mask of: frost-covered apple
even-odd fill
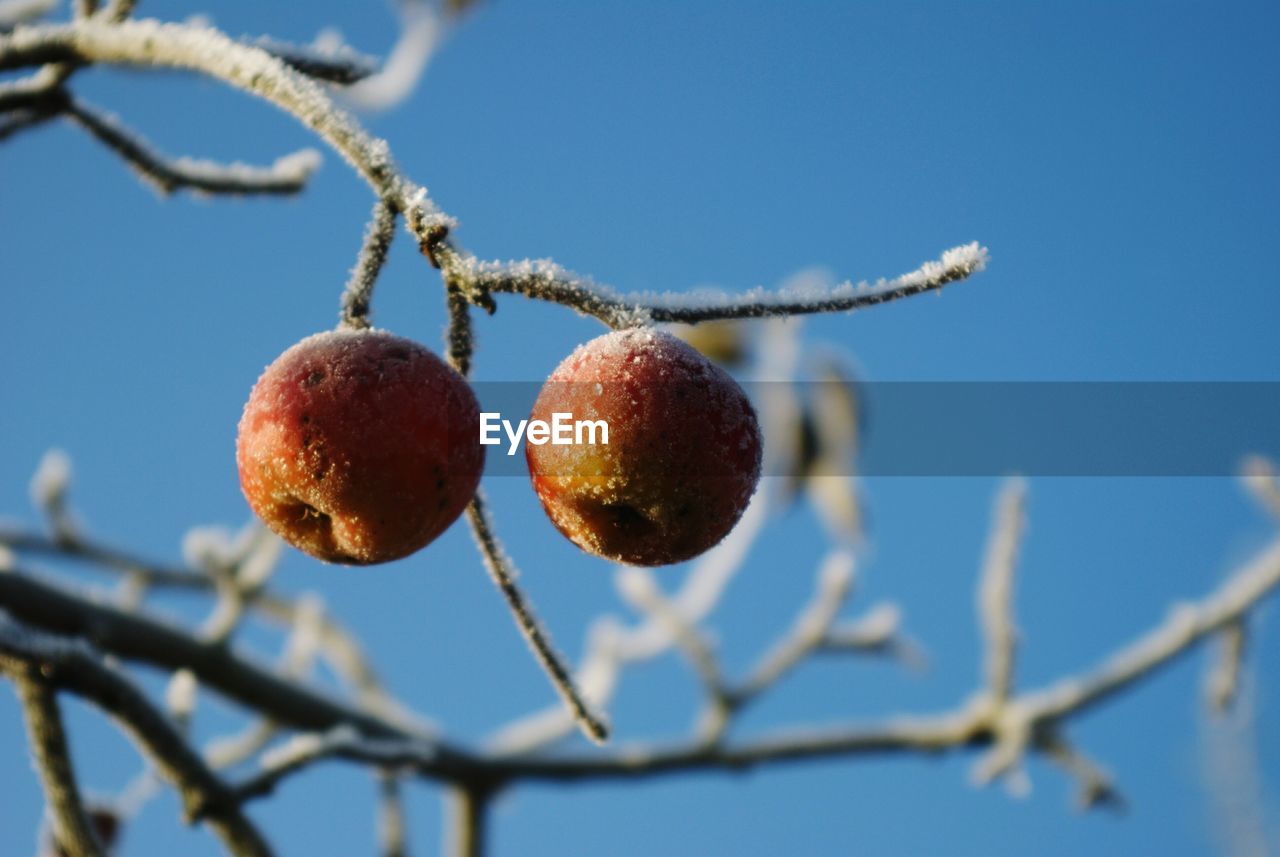
[[[549,421],[556,413],[570,413],[578,420],[603,420],[610,427],[608,444],[526,445],[526,455],[534,488],[553,525],[580,548],[597,556],[632,565],[657,566],[689,559],[716,545],[737,523],[758,483],[761,461],[761,439],[756,415],[744,392],[729,375],[675,336],[652,329],[633,329],[606,334],[579,347],[557,367],[539,393],[530,419]]]
[[[447,528],[463,511],[476,489],[485,456],[478,439],[478,405],[472,390],[461,376],[425,347],[384,331],[343,329],[316,334],[291,347],[265,369],[252,391],[239,424],[237,462],[242,490],[251,507],[271,530],[302,551],[328,562],[361,565],[393,561],[421,549]]]

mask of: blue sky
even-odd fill
[[[1277,281],[1280,10],[1268,3],[649,3],[487,2],[449,39],[411,100],[366,122],[459,225],[457,240],[485,258],[546,257],[623,289],[753,288],[816,265],[853,280],[895,275],[973,239],[991,248],[990,270],[939,295],[805,323],[806,337],[846,349],[873,380],[1280,380]],[[367,190],[333,154],[298,200],[160,200],[80,132],[55,124],[0,148],[0,269],[8,307],[0,354],[0,515],[31,521],[25,483],[46,448],[64,448],[75,462],[74,500],[88,529],[117,543],[173,560],[189,526],[247,521],[232,461],[236,420],[258,371],[292,342],[330,325],[371,204]],[[737,776],[701,775],[634,785],[531,787],[506,796],[494,810],[494,855],[1048,854],[1211,854],[1219,844],[1203,769],[1202,652],[1071,725],[1069,734],[1113,772],[1133,804],[1127,816],[1074,814],[1067,780],[1033,761],[1034,793],[1023,801],[968,785],[971,758],[842,760]],[[1086,666],[1164,616],[1169,603],[1208,591],[1275,530],[1230,479],[1034,479],[1020,591],[1020,680],[1033,687]],[[978,681],[972,591],[998,478],[868,479],[872,542],[856,607],[892,598],[932,657],[929,673],[912,677],[881,663],[827,660],[802,670],[744,718],[742,733],[949,707]],[[396,691],[466,741],[552,699],[459,526],[420,554],[389,567],[329,568],[290,551],[277,581],[288,590],[317,589],[364,638]],[[95,70],[76,77],[77,93],[118,113],[170,153],[262,164],[313,142],[292,119],[218,84],[176,75]],[[621,610],[605,563],[582,555],[553,532],[523,479],[487,479],[500,529],[560,646],[575,656],[590,617]],[[800,507],[774,523],[713,622],[730,667],[745,668],[806,597],[822,549],[813,513]],[[253,810],[283,853],[370,854],[374,788],[361,770],[330,764]],[[363,51],[382,53],[395,37],[394,16],[380,3],[142,2],[145,13],[176,20],[206,10],[224,30],[304,41],[333,24]],[[537,380],[601,327],[561,309],[508,298],[479,325],[479,380]],[[613,712],[622,740],[680,735],[692,719],[697,685],[671,657],[628,673]],[[408,241],[398,241],[374,302],[377,323],[437,347],[443,323],[439,282]],[[0,853],[27,854],[41,803],[11,693],[0,698]],[[1253,623],[1254,725],[1273,842],[1280,763],[1280,644],[1270,603]],[[131,751],[97,716],[71,704],[74,751],[88,788],[105,793],[121,786],[137,765]],[[164,796],[127,832],[129,853],[217,854],[208,834],[181,828],[173,796]],[[434,853],[441,830],[437,790],[415,784],[409,795],[414,853]],[[234,724],[233,711],[205,694],[197,726],[206,738]],[[159,606],[192,617],[194,604],[174,598]]]

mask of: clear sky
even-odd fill
[[[945,292],[855,314],[806,321],[806,337],[846,349],[872,380],[1280,380],[1276,249],[1280,244],[1280,8],[1261,2],[571,2],[492,0],[450,36],[411,100],[366,122],[459,225],[457,240],[485,258],[547,257],[622,289],[753,288],[816,265],[853,280],[900,274],[956,245],[978,240],[991,249],[990,270]],[[173,560],[194,524],[242,525],[250,514],[237,486],[232,449],[241,406],[261,368],[295,340],[330,326],[372,202],[367,190],[331,152],[311,187],[297,200],[161,200],[75,128],[54,124],[0,146],[0,282],[7,306],[0,346],[0,514],[33,523],[25,484],[44,450],[57,446],[73,457],[75,506],[91,533]],[[1046,854],[1204,854],[1219,851],[1215,793],[1205,780],[1204,653],[1200,651],[1070,726],[1069,735],[1114,773],[1132,805],[1127,816],[1073,813],[1069,781],[1035,761],[1029,798],[969,785],[972,756],[835,760],[739,776],[701,775],[636,784],[521,788],[494,807],[494,855]],[[1034,479],[1018,606],[1024,641],[1018,680],[1031,687],[1085,667],[1163,617],[1172,602],[1207,592],[1275,530],[1230,479]],[[997,477],[867,480],[872,542],[854,611],[891,598],[932,658],[920,677],[877,662],[826,660],[803,669],[743,719],[741,733],[937,710],[960,701],[978,682],[973,591]],[[362,636],[394,689],[463,742],[552,701],[460,525],[422,553],[390,566],[351,571],[287,552],[277,584],[317,590]],[[94,70],[76,77],[76,92],[122,116],[167,152],[263,164],[314,141],[291,118],[219,84],[177,75]],[[584,556],[553,532],[524,479],[488,478],[500,530],[560,646],[576,657],[591,616],[621,611],[607,563]],[[802,506],[774,523],[713,622],[730,667],[744,669],[807,597],[821,549],[814,515]],[[374,789],[364,771],[334,763],[292,782],[252,811],[285,854],[371,854]],[[382,54],[395,38],[395,18],[382,3],[141,2],[141,11],[172,20],[207,11],[225,31],[306,41],[331,24],[365,52]],[[479,325],[479,380],[538,380],[601,326],[564,310],[508,298]],[[673,656],[628,673],[612,712],[622,741],[680,735],[695,714],[696,682]],[[1276,841],[1280,742],[1280,643],[1273,600],[1252,623],[1253,725],[1269,835]],[[374,302],[378,324],[438,347],[443,323],[439,281],[406,240],[398,241]],[[0,694],[0,854],[28,854],[41,803],[11,692]],[[73,744],[85,784],[97,793],[117,790],[137,768],[136,756],[98,716],[71,704]],[[172,794],[147,807],[125,853],[218,854],[208,833],[182,829]],[[408,792],[414,853],[435,853],[441,825],[436,789],[415,784]],[[232,727],[235,712],[206,693],[196,726],[204,738]],[[195,605],[175,597],[159,606],[191,618]]]

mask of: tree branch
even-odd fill
[[[31,750],[52,817],[54,838],[68,857],[102,857],[103,849],[85,810],[75,776],[59,707],[53,691],[41,675],[41,665],[35,661],[24,661],[7,655],[0,637],[0,671],[7,673],[14,683],[22,705]],[[0,633],[5,619],[0,615]]]
[[[1021,480],[1013,480],[1005,485],[997,499],[996,512],[978,592],[978,612],[986,646],[985,676],[988,688],[994,699],[1000,702],[1007,700],[1013,688],[1014,661],[1017,637],[1013,614],[1013,591],[1018,551],[1025,523],[1025,483]]]
[[[490,795],[482,790],[453,787],[446,797],[446,834],[442,853],[448,857],[482,857],[486,853],[487,813]]]
[[[870,285],[846,283],[827,289],[770,292],[762,289],[710,299],[696,295],[640,293],[626,296],[568,272],[549,261],[483,262],[468,256],[458,256],[448,274],[480,294],[509,293],[568,306],[582,314],[591,316],[616,329],[658,322],[694,323],[720,319],[752,318],[852,311],[935,290],[984,269],[989,252],[975,243],[948,250],[939,261],[929,262],[909,274]]]
[[[360,252],[343,294],[340,321],[343,326],[355,329],[364,329],[370,326],[369,314],[372,295],[377,279],[385,263],[395,234],[396,218],[395,208],[380,199],[375,203]]]
[[[123,575],[126,580],[136,580],[141,586],[195,592],[212,592],[218,586],[211,576],[188,569],[170,566],[94,541],[75,529],[63,532],[57,539],[25,530],[0,527],[0,544],[20,553],[58,557],[82,562]],[[387,691],[354,635],[327,613],[322,612],[318,619],[319,644],[330,667],[356,690],[364,707],[396,723],[422,722],[421,716],[410,711]],[[272,622],[288,629],[296,627],[302,610],[307,609],[302,600],[287,598],[264,590],[257,593],[248,607]]]
[[[148,20],[105,23],[96,17],[68,24],[25,27],[0,37],[0,71],[59,62],[97,63],[152,68],[176,68],[195,71],[261,97],[294,116],[343,156],[374,190],[376,196],[406,215],[406,224],[424,241],[432,230],[447,229],[450,221],[435,208],[422,188],[402,176],[392,162],[385,142],[371,138],[357,122],[337,107],[318,84],[261,48],[242,44],[213,29]]]
[[[368,735],[430,740],[432,736],[364,710],[350,706],[317,689],[283,677],[238,654],[231,647],[201,641],[184,630],[139,611],[129,612],[94,600],[29,573],[16,570],[0,573],[0,606],[21,620],[53,632],[83,637],[113,655],[172,670],[188,668],[209,688],[281,723],[303,730],[324,730],[346,722]],[[449,758],[459,752],[441,746],[442,757]]]
[[[0,665],[7,673],[38,668],[53,687],[69,691],[87,699],[112,716],[154,766],[179,791],[188,819],[204,818],[222,840],[228,851],[238,857],[269,857],[272,851],[250,821],[243,815],[228,789],[187,744],[171,723],[125,677],[105,665],[82,644],[25,629],[0,612]]]
[[[1164,622],[1115,654],[1084,676],[1062,680],[1041,691],[1023,696],[1021,700],[1030,716],[1038,720],[1052,720],[1084,711],[1148,676],[1208,636],[1230,627],[1280,584],[1280,543],[1278,539],[1202,601],[1176,606]]]
[[[495,536],[482,495],[477,491],[466,513],[489,575],[502,594],[523,636],[559,694],[586,736],[597,743],[605,741],[610,731],[603,720],[591,710],[575,686],[569,670],[556,652],[547,634],[541,627],[528,602],[516,583],[517,571]]]
[[[68,96],[63,112],[77,124],[128,162],[140,176],[163,195],[181,189],[210,194],[245,195],[286,195],[300,192],[321,161],[317,151],[304,149],[278,159],[271,167],[262,168],[238,164],[224,165],[186,158],[170,159],[161,154],[115,118]]]

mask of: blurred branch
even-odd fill
[[[75,776],[59,707],[53,691],[41,674],[42,667],[38,662],[14,657],[7,651],[4,639],[0,636],[0,671],[6,673],[14,683],[21,702],[31,750],[52,818],[54,838],[67,857],[103,857],[103,849],[86,812]],[[0,635],[4,634],[7,620],[0,614]]]
[[[897,752],[933,753],[967,747],[994,746],[998,752],[983,763],[988,776],[995,776],[1015,764],[1022,752],[1062,752],[1044,738],[1062,723],[1120,691],[1134,685],[1205,638],[1230,628],[1280,583],[1280,539],[1199,602],[1179,608],[1165,621],[1088,672],[996,702],[986,691],[952,711],[921,717],[890,717],[880,723],[807,733],[786,733],[754,739],[733,746],[696,740],[685,745],[625,747],[615,752],[545,756],[473,756],[447,744],[405,732],[400,727],[266,672],[221,647],[211,646],[149,617],[98,604],[17,570],[0,573],[0,605],[27,621],[58,632],[84,635],[114,654],[171,668],[188,667],[206,684],[294,728],[327,731],[345,724],[355,733],[339,731],[286,767],[291,771],[319,758],[338,757],[383,767],[410,768],[418,774],[476,788],[497,788],[514,780],[566,780],[649,777],[690,770],[733,769],[812,758]]]
[[[168,720],[122,675],[106,665],[83,644],[29,630],[0,613],[0,664],[9,675],[21,670],[38,670],[53,688],[72,692],[91,702],[113,717],[158,771],[177,788],[189,819],[204,818],[220,837],[229,852],[238,857],[266,857],[272,852],[257,830],[242,813],[225,785],[187,744]]]
[[[1005,485],[998,498],[994,523],[978,593],[979,618],[986,644],[985,672],[988,689],[995,699],[1002,702],[1008,699],[1013,687],[1014,660],[1017,638],[1013,615],[1013,591],[1018,551],[1025,523],[1025,504],[1026,486],[1022,480],[1012,480]]]
[[[321,691],[279,675],[235,653],[229,646],[202,641],[182,629],[140,611],[125,611],[16,568],[0,575],[0,606],[21,620],[57,633],[80,636],[113,655],[168,669],[190,669],[204,684],[252,710],[298,729],[326,729],[341,723],[349,723],[367,735],[430,738],[402,723],[394,722],[372,712],[350,706]]]
[[[1215,668],[1210,672],[1207,684],[1207,689],[1211,705],[1219,713],[1230,707],[1235,700],[1239,691],[1247,640],[1247,634],[1244,619],[1228,624],[1221,634],[1221,652]]]
[[[6,140],[22,131],[37,127],[54,118],[59,114],[55,111],[46,109],[20,109],[0,117],[0,143]]]
[[[910,669],[920,670],[926,666],[927,658],[921,646],[899,630],[901,612],[895,604],[882,603],[875,606],[860,618],[834,625],[821,641],[819,651],[826,652],[852,651],[870,654],[883,654],[895,659]]]
[[[1280,584],[1280,540],[1277,540],[1245,566],[1236,571],[1218,588],[1200,601],[1176,606],[1165,621],[1106,660],[1092,671],[1079,677],[1063,679],[1040,691],[1021,696],[1021,703],[1036,720],[1052,720],[1085,711],[1151,674],[1205,638],[1230,627]]]
[[[378,772],[379,802],[377,833],[381,857],[408,857],[406,838],[406,825],[399,776],[389,770],[383,769]]]
[[[661,591],[651,571],[647,568],[625,567],[619,571],[619,589],[632,605],[661,625],[667,628],[675,643],[684,654],[701,680],[711,706],[703,731],[706,741],[717,740],[727,724],[733,704],[712,645],[695,625],[689,622]]]
[[[1077,780],[1079,784],[1078,805],[1086,810],[1105,805],[1118,811],[1123,811],[1128,803],[1116,789],[1108,773],[1086,756],[1078,751],[1058,734],[1049,731],[1037,744],[1037,749],[1048,759]]]
[[[855,569],[853,553],[838,548],[829,555],[818,572],[814,593],[809,603],[796,618],[789,632],[767,653],[744,683],[733,691],[732,696],[736,705],[741,705],[768,689],[779,681],[805,658],[824,644],[838,614],[847,599],[855,578]]]
[[[1280,522],[1280,484],[1274,463],[1258,455],[1246,460],[1243,470],[1243,481],[1245,486],[1263,508]]]
[[[348,49],[338,52],[323,52],[311,47],[300,46],[265,37],[243,41],[246,45],[261,49],[294,70],[310,78],[334,84],[347,85],[355,84],[368,78],[376,72],[375,62]]]
[[[159,153],[133,131],[125,127],[115,118],[84,103],[68,97],[63,112],[77,124],[128,162],[142,178],[164,195],[180,189],[211,194],[247,195],[297,193],[304,188],[307,180],[320,164],[319,153],[311,149],[304,149],[278,159],[271,167],[261,168],[239,164],[223,165],[186,158],[170,159]]]
[[[454,787],[446,797],[446,814],[445,837],[442,853],[448,857],[483,857],[486,851],[487,816],[490,794],[485,790]]]
[[[51,12],[57,5],[57,0],[0,0],[0,33],[10,32],[15,26],[37,19]]]

